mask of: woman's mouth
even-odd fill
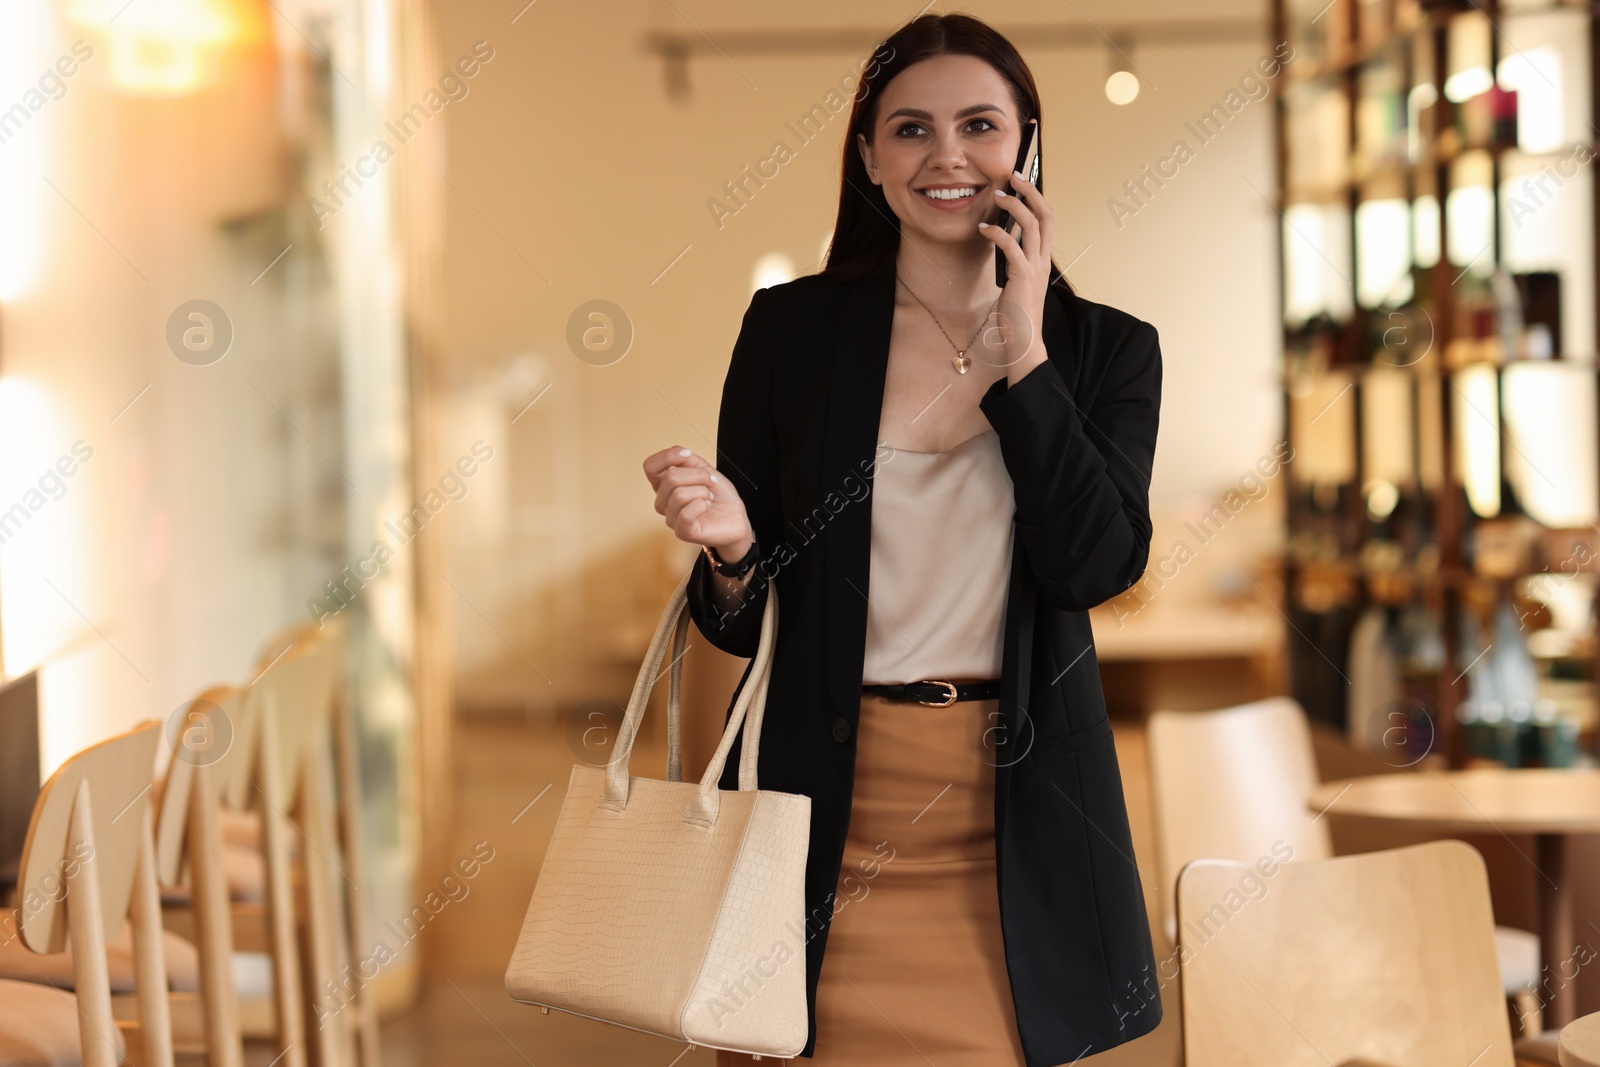
[[[962,210],[977,199],[977,194],[981,187],[974,185],[936,188],[927,188],[916,191],[919,196],[937,209],[948,211],[957,211]]]

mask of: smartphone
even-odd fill
[[[1030,119],[1024,128],[1014,170],[1021,173],[1030,182],[1037,186],[1040,177],[1041,163],[1039,124],[1037,119]],[[997,245],[995,249],[995,272],[996,284],[1002,288],[1006,285],[1008,262],[1003,248]],[[1019,237],[1021,228],[1008,212],[1002,211],[996,223],[1014,237]],[[1008,180],[1005,189],[1010,194],[1015,195],[1015,190]]]

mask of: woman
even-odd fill
[[[744,657],[755,653],[768,582],[782,582],[782,603],[758,764],[761,787],[812,797],[805,938],[810,1035],[802,1055],[823,1064],[1053,1065],[1079,1059],[1150,1032],[1161,1017],[1151,940],[1086,610],[1129,588],[1145,570],[1151,530],[1147,494],[1157,430],[1161,366],[1156,330],[1130,315],[1076,296],[1050,257],[1054,216],[1042,192],[1012,173],[1024,123],[1040,116],[1040,99],[1027,67],[1007,40],[971,17],[922,15],[883,42],[855,97],[833,244],[822,273],[757,291],[745,316],[724,384],[715,465],[679,446],[653,454],[643,464],[665,521],[679,538],[705,547],[690,578],[691,618],[714,645]],[[1018,240],[994,224],[1002,207],[1021,224]],[[1009,264],[1004,290],[995,284],[995,248]],[[737,745],[721,785],[736,788]],[[718,1065],[750,1062],[724,1050]]]

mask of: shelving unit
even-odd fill
[[[1524,713],[1570,725],[1542,728],[1542,739],[1592,745],[1600,654],[1593,593],[1600,568],[1600,382],[1595,369],[1600,205],[1596,3],[1390,0],[1273,0],[1273,39],[1295,46],[1276,105],[1284,340],[1284,424],[1291,448],[1285,586],[1292,691],[1314,717],[1340,726],[1396,764],[1468,764]]]

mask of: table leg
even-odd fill
[[[1541,874],[1539,880],[1539,920],[1543,974],[1542,982],[1550,995],[1543,1012],[1546,1030],[1556,1030],[1573,1020],[1576,1000],[1573,981],[1563,976],[1571,971],[1569,960],[1573,952],[1573,892],[1566,876],[1565,837],[1560,834],[1540,834],[1536,836],[1538,866]]]

